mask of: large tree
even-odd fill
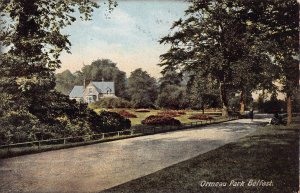
[[[89,65],[84,65],[81,70],[76,72],[73,74],[68,70],[61,73],[56,74],[56,89],[64,94],[68,95],[73,87],[76,85],[83,85],[85,81],[86,85],[91,81],[114,81],[115,85],[116,95],[123,98],[126,98],[126,83],[127,81],[125,72],[120,70],[117,66],[117,64],[108,59],[99,59],[94,61]]]
[[[130,77],[128,79],[128,92],[132,105],[136,108],[154,107],[156,98],[157,98],[157,85],[156,80],[155,78],[150,76],[146,71],[143,71],[140,67],[132,72],[131,73]]]
[[[299,48],[299,3],[295,0],[272,0],[258,1],[254,0],[248,1],[242,1],[238,2],[243,5],[248,14],[247,18],[255,30],[254,36],[257,36],[265,42],[271,42],[272,46],[269,50],[270,55],[272,55],[276,64],[281,68],[281,77],[280,81],[283,86],[283,90],[286,94],[288,120],[288,124],[291,123],[292,113],[292,102],[298,90],[299,78],[299,60],[298,56]]]
[[[65,118],[69,124],[80,125],[81,128],[86,127],[87,122],[78,115],[78,119],[74,119],[73,115],[77,113],[83,113],[83,110],[54,90],[55,84],[55,78],[54,73],[56,69],[60,67],[61,62],[59,58],[61,52],[64,51],[70,52],[70,48],[71,44],[67,35],[62,34],[61,30],[65,27],[72,24],[76,19],[74,15],[77,9],[83,19],[90,19],[94,8],[98,7],[96,2],[88,0],[83,1],[77,0],[56,1],[34,0],[2,0],[0,5],[1,21],[0,39],[1,44],[4,48],[0,58],[1,63],[0,72],[1,113],[0,115],[1,121],[12,120],[11,117],[27,117],[31,120],[38,119],[33,124],[35,128],[42,123],[47,124],[47,121],[51,120],[55,123],[63,124]],[[17,129],[24,128],[21,123]],[[59,112],[52,111],[59,108]],[[11,116],[5,118],[6,114]],[[86,117],[85,113],[82,117]]]
[[[183,71],[184,70],[189,71],[198,70],[202,75],[211,77],[218,82],[219,86],[221,102],[223,111],[222,112],[223,116],[228,116],[228,105],[227,90],[231,86],[233,78],[233,64],[239,60],[244,53],[243,47],[248,43],[245,39],[246,24],[241,22],[239,19],[240,15],[237,8],[232,6],[231,2],[223,1],[218,1],[212,0],[210,1],[192,1],[191,5],[186,12],[188,17],[184,20],[181,19],[174,23],[173,29],[176,29],[175,33],[163,38],[160,43],[167,43],[171,44],[171,48],[168,53],[161,56],[162,60],[161,66],[179,65]]]
[[[162,60],[161,64],[165,69],[172,68],[178,68],[183,71],[196,71],[204,77],[209,77],[213,80],[216,80],[219,85],[220,97],[223,109],[222,116],[228,116],[228,91],[241,92],[241,111],[243,111],[244,99],[244,92],[250,92],[260,87],[267,88],[275,86],[271,83],[276,77],[271,75],[277,71],[272,62],[270,53],[268,50],[272,44],[268,41],[264,41],[256,35],[257,29],[252,26],[252,22],[249,18],[252,12],[245,6],[249,1],[243,1],[243,3],[238,0],[233,1],[217,0],[191,0],[191,6],[186,10],[186,19],[181,19],[174,23],[173,28],[173,33],[163,38],[160,42],[170,44],[172,48],[165,54],[161,55]],[[268,82],[263,81],[267,77]],[[258,4],[260,1],[254,1]]]

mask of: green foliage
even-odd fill
[[[128,79],[128,94],[130,98],[130,102],[131,102],[134,108],[144,108],[153,107],[155,103],[155,101],[157,97],[157,84],[155,78],[151,77],[147,72],[139,68],[132,72],[131,73],[130,77]]]
[[[261,96],[259,97],[256,105],[259,111],[265,113],[270,113],[283,112],[286,107],[285,101],[278,99],[277,99],[276,95],[272,95],[270,99],[268,100],[263,100],[263,98]]]
[[[68,95],[76,84],[77,80],[76,81],[77,76],[72,74],[69,70],[66,70],[62,72],[55,75],[56,81],[56,85],[55,89],[65,95]]]
[[[108,97],[110,98],[102,98],[97,101],[93,103],[89,104],[89,107],[93,109],[102,108],[131,108],[131,103],[128,101],[124,99],[120,98],[112,98]]]
[[[100,114],[99,127],[101,127],[103,132],[111,132],[125,130],[130,128],[131,126],[131,122],[129,119],[125,118],[119,114],[115,112],[102,111]]]
[[[221,106],[219,96],[219,90],[218,85],[216,81],[210,78],[203,76],[200,74],[192,74],[191,76],[190,74],[190,79],[187,86],[187,91],[189,98],[190,103],[190,107],[193,109],[200,109],[204,111],[205,108],[214,108],[219,107]]]
[[[91,81],[113,81],[115,84],[115,95],[123,98],[127,98],[126,91],[126,73],[118,69],[117,64],[108,59],[99,59],[92,62],[91,65],[85,65],[81,70],[76,72],[72,74],[71,72],[67,70],[61,73],[56,74],[56,89],[64,94],[68,95],[72,89],[76,85],[83,85],[85,80],[87,85]]]
[[[81,106],[70,100],[65,96],[54,91],[55,83],[54,71],[60,67],[61,62],[59,59],[60,53],[64,51],[70,52],[70,43],[67,35],[62,34],[61,30],[76,21],[75,14],[77,9],[82,19],[90,19],[94,8],[98,7],[97,3],[89,0],[83,1],[73,0],[63,1],[25,0],[3,0],[0,5],[1,19],[0,34],[1,46],[8,48],[0,56],[0,91],[1,95],[0,104],[0,129],[1,143],[19,142],[37,139],[90,134],[92,129],[97,126],[89,122],[89,118],[94,117],[87,111],[86,106]],[[113,3],[109,0],[109,9],[111,10]]]
[[[186,95],[185,88],[181,87],[182,86],[170,85],[165,85],[161,91],[160,92],[157,99],[156,103],[159,107],[163,108],[174,109],[182,109],[186,107],[187,107],[188,103],[187,97]]]

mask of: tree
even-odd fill
[[[288,120],[288,124],[291,124],[292,112],[292,101],[298,89],[299,73],[299,60],[297,59],[298,55],[299,41],[299,3],[295,0],[275,0],[257,1],[251,0],[253,1],[240,1],[239,3],[243,5],[248,14],[247,19],[251,24],[253,29],[255,29],[253,35],[261,38],[263,42],[271,42],[272,44],[269,50],[270,55],[272,55],[276,64],[281,68],[281,82],[283,86],[283,90],[286,94]]]
[[[69,70],[66,70],[62,72],[55,75],[56,81],[56,85],[55,89],[65,95],[68,95],[71,91],[75,84],[76,79],[77,77],[72,74]]]
[[[274,65],[267,50],[273,45],[266,41],[262,42],[262,39],[255,35],[256,29],[252,28],[251,21],[248,19],[252,13],[246,6],[248,1],[241,2],[240,0],[231,1],[219,0],[200,0],[196,1],[190,1],[191,5],[186,11],[186,19],[180,19],[172,25],[173,33],[161,39],[160,43],[172,44],[170,50],[165,54],[161,55],[162,61],[160,65],[165,67],[165,69],[172,68],[179,69],[182,71],[195,71],[201,74],[205,77],[209,77],[213,80],[216,80],[219,85],[219,89],[222,106],[222,116],[228,116],[228,90],[232,91],[241,92],[241,112],[244,108],[244,92],[250,92],[260,87],[269,87],[266,85],[272,85],[272,74],[266,69],[274,69],[269,67]],[[262,81],[264,77],[268,77],[268,82]],[[260,80],[263,84],[257,84]],[[256,5],[260,2],[255,1]],[[245,77],[245,72],[248,72]]]
[[[156,102],[156,103],[159,107],[173,109],[179,109],[187,107],[188,104],[186,94],[186,89],[184,85],[182,85],[182,77],[178,72],[169,70],[164,72],[162,77],[159,79],[159,83],[158,96]]]
[[[117,68],[117,64],[108,59],[99,59],[92,62],[91,65],[87,65],[82,68],[82,72],[81,76],[87,81],[89,80],[100,81],[104,80],[105,81],[115,81],[116,95],[120,97],[126,98],[126,74],[124,71],[120,71],[118,67]],[[81,83],[83,83],[83,80],[80,80]]]
[[[217,82],[209,78],[205,77],[200,74],[192,74],[191,76],[190,74],[190,79],[187,86],[187,96],[189,96],[190,103],[190,107],[194,109],[201,109],[203,114],[204,114],[205,108],[215,108],[220,106],[219,95],[218,90],[218,86]]]
[[[155,78],[151,77],[146,71],[143,71],[140,67],[132,72],[131,73],[130,77],[128,79],[128,92],[132,105],[136,108],[143,108],[154,107],[155,101],[157,97],[157,84]]]
[[[231,2],[210,0],[212,1],[192,1],[191,5],[186,12],[188,17],[184,20],[180,19],[179,21],[175,22],[172,29],[178,29],[174,34],[162,38],[161,43],[167,43],[171,44],[171,48],[168,53],[161,55],[162,62],[161,65],[167,68],[170,66],[174,66],[182,70],[191,71],[195,70],[207,77],[210,76],[212,79],[217,81],[219,85],[220,96],[223,109],[221,114],[224,116],[228,116],[228,105],[227,90],[232,85],[233,77],[233,65],[246,53],[244,48],[247,42],[245,39],[246,24],[241,22],[239,19],[240,15],[238,7],[234,7]]]
[[[59,132],[56,127],[52,127],[51,123],[46,122],[52,119],[61,128],[68,128],[61,125],[72,125],[76,128],[78,132],[84,131],[88,122],[85,121],[86,114],[75,119],[70,118],[83,111],[77,108],[77,104],[73,104],[67,99],[63,99],[62,95],[54,91],[55,83],[54,71],[60,67],[61,62],[59,58],[61,52],[64,51],[70,52],[71,43],[68,39],[68,35],[61,34],[61,29],[73,23],[76,19],[73,13],[78,10],[82,19],[90,19],[94,8],[98,7],[97,3],[89,0],[83,1],[73,0],[54,2],[56,1],[32,0],[2,0],[0,6],[0,12],[2,17],[0,35],[1,46],[5,47],[7,51],[3,52],[0,57],[1,64],[0,69],[0,91],[2,96],[1,101],[2,116],[6,114],[10,114],[15,116],[15,112],[19,115],[28,115],[32,120],[39,119],[29,127],[45,124],[51,128],[53,132]],[[109,0],[110,9],[114,4]],[[24,128],[23,125],[19,125],[19,128]],[[61,111],[57,112],[52,109],[56,109]],[[68,111],[71,107],[72,111]]]
[[[76,85],[83,85],[85,81],[87,85],[91,81],[114,81],[116,90],[116,95],[123,98],[127,98],[126,93],[126,83],[127,81],[125,72],[120,70],[117,66],[117,64],[108,59],[99,59],[92,62],[91,65],[85,65],[81,70],[71,74],[67,71],[60,73],[56,74],[56,82],[57,86],[56,89],[64,94],[69,94],[72,88]]]

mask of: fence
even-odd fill
[[[191,128],[198,127],[211,124],[223,122],[233,120],[238,118],[236,117],[228,117],[230,118],[214,119],[206,120],[187,123],[182,124],[179,126],[152,126],[142,125],[134,126],[129,130],[118,131],[114,132],[102,133],[90,135],[71,137],[60,138],[54,139],[33,141],[20,143],[16,143],[0,145],[0,157],[5,157],[9,155],[20,154],[27,154],[23,152],[29,151],[28,152],[42,151],[42,149],[47,150],[47,149],[51,150],[56,149],[52,146],[56,146],[60,149],[66,147],[70,147],[77,146],[85,144],[89,144],[112,140],[137,136],[153,134],[171,131],[180,130]]]

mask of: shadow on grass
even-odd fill
[[[299,165],[299,130],[297,129],[266,127],[258,130],[257,132],[250,136],[243,138],[237,142],[229,144],[186,161],[174,165],[154,173],[120,185],[102,192],[140,192],[157,193],[161,192],[166,193],[194,193],[215,193],[254,193],[258,192],[269,193],[292,193],[298,191],[299,183],[299,175],[298,171]],[[227,185],[223,187],[215,186],[204,186],[205,182],[221,182]],[[236,186],[230,185],[232,180],[244,182],[244,185]],[[256,181],[258,185],[254,186],[248,184],[251,180]],[[269,182],[269,186],[263,186],[261,181]]]

